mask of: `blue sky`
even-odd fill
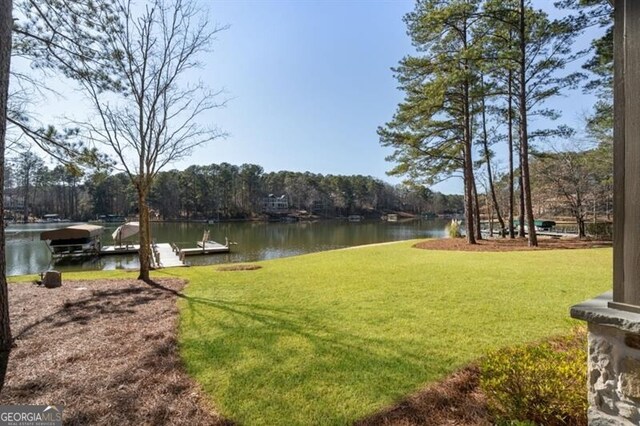
[[[391,151],[380,146],[376,129],[390,119],[403,94],[398,91],[390,68],[413,49],[401,18],[413,8],[414,1],[402,0],[223,0],[201,0],[209,10],[211,22],[230,28],[219,33],[210,54],[203,58],[205,65],[199,77],[213,89],[224,89],[228,103],[224,109],[217,109],[204,117],[205,121],[230,134],[224,141],[217,141],[196,151],[193,156],[170,166],[182,169],[188,165],[227,162],[235,164],[254,163],[263,166],[266,171],[290,170],[332,174],[357,174],[370,175],[397,184],[401,180],[384,174],[393,166],[384,159]],[[576,91],[554,101],[548,105],[564,111],[564,122],[580,127],[580,119],[590,108],[594,98]],[[70,117],[86,109],[74,94],[66,90],[66,99],[57,99],[54,110]],[[437,190],[462,193],[462,183],[455,179],[438,185]],[[552,10],[552,0],[534,0],[534,5]],[[579,47],[587,46],[593,32],[579,40]]]
[[[215,87],[224,87],[230,100],[226,108],[213,114],[216,123],[231,135],[224,141],[215,142],[178,166],[225,161],[238,164],[245,162],[261,164],[267,171],[288,170],[338,174],[369,174],[397,184],[400,180],[385,175],[392,165],[383,160],[391,151],[379,145],[376,129],[391,118],[396,106],[402,99],[390,69],[405,55],[413,51],[402,17],[413,8],[414,1],[391,0],[257,1],[208,1],[213,21],[231,27],[219,35],[205,70],[207,81]],[[594,100],[578,91],[553,101],[551,105],[564,111],[564,119],[575,126]],[[436,187],[447,192],[461,192],[463,187],[457,178]],[[552,10],[550,0],[539,0],[534,4]],[[584,46],[590,41],[585,37],[579,43]]]
[[[401,20],[403,15],[412,8],[412,2],[403,1],[211,1],[209,5],[213,19],[221,24],[227,24],[231,27],[219,35],[204,74],[212,76],[208,84],[225,88],[230,101],[225,109],[214,112],[216,123],[231,135],[224,141],[214,143],[186,162],[206,163],[224,161],[238,164],[248,162],[260,164],[269,172],[282,169],[339,174],[362,174],[383,177],[389,165],[383,160],[387,153],[378,144],[376,128],[392,116],[395,106],[401,99],[390,69],[411,47]]]

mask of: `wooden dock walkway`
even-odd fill
[[[536,235],[541,236],[547,236],[553,238],[569,238],[573,237],[574,238],[578,236],[578,234],[576,233],[556,232],[552,231],[536,231]],[[528,235],[528,231],[524,233]]]
[[[536,230],[536,236],[542,236],[549,237],[554,239],[569,238],[576,238],[578,235],[578,233],[568,232],[546,231],[540,230]],[[489,236],[490,234],[488,229],[482,229],[481,232],[485,235]],[[494,228],[494,236],[499,236],[499,230]],[[528,235],[528,231],[525,229],[525,235]],[[517,235],[517,229],[516,232]]]
[[[177,267],[186,266],[178,254],[177,254],[169,243],[160,243],[155,245],[155,250],[159,257],[159,267]]]
[[[160,267],[172,267],[187,266],[184,260],[186,256],[197,255],[203,255],[223,253],[228,253],[230,250],[229,245],[225,245],[212,241],[206,241],[204,245],[202,242],[196,242],[199,247],[193,248],[184,248],[180,249],[173,244],[167,243],[159,243],[151,246],[154,256],[155,262]],[[103,256],[130,254],[137,254],[139,251],[139,245],[130,245],[121,247],[112,245],[102,247],[99,254]]]
[[[151,246],[152,251],[154,254],[154,258],[159,267],[172,267],[187,266],[181,261],[179,253],[174,250],[171,244],[167,243],[159,243]],[[130,245],[120,247],[111,245],[102,247],[99,254],[102,256],[106,256],[132,254],[138,254],[140,245],[136,244],[128,244]]]

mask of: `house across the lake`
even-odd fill
[[[263,199],[263,210],[266,212],[273,213],[286,212],[289,208],[288,199],[286,195],[282,195],[278,197],[272,194],[271,194]]]
[[[46,222],[60,222],[61,220],[58,214],[46,214],[44,215],[43,216],[43,220]]]
[[[109,214],[105,215],[99,215],[97,219],[97,221],[107,223],[122,223],[126,221],[126,217],[121,215],[113,214]]]

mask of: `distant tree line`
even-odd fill
[[[397,211],[412,213],[457,214],[463,211],[463,197],[459,195],[446,195],[420,186],[392,185],[370,176],[327,175],[285,171],[265,173],[261,166],[250,164],[236,165],[222,163],[203,166],[191,166],[183,170],[172,170],[158,173],[149,194],[149,207],[157,217],[167,220],[218,219],[248,219],[265,213],[264,200],[270,195],[287,199],[288,211],[304,211],[322,217],[344,216],[354,214],[371,215]],[[123,173],[112,174],[105,171],[88,172],[62,165],[48,167],[38,155],[30,151],[15,157],[11,163],[12,167],[5,169],[5,203],[16,220],[25,220],[29,217],[41,217],[45,214],[58,214],[62,217],[77,220],[86,220],[109,214],[128,216],[138,215],[136,192],[128,176]]]
[[[158,217],[166,220],[217,219],[248,219],[265,213],[264,200],[270,195],[286,198],[289,212],[303,210],[321,217],[346,216],[352,214],[368,215],[396,211],[411,213],[458,214],[464,212],[464,196],[443,194],[418,185],[393,185],[369,176],[326,175],[285,171],[265,173],[262,167],[252,164],[235,165],[224,163],[204,166],[191,166],[184,170],[172,170],[159,173],[149,194],[149,206]],[[136,193],[125,173],[114,174],[103,170],[86,170],[63,164],[50,167],[34,152],[26,151],[11,158],[9,167],[4,170],[6,217],[22,221],[52,213],[74,220],[90,220],[108,214],[134,216],[138,214]],[[533,153],[531,157],[531,177],[536,189],[532,196],[536,216],[551,218],[560,216],[574,218],[581,236],[586,235],[586,220],[612,220],[612,167],[611,144],[604,142],[593,148],[585,149],[577,144],[566,144],[559,149]],[[498,222],[486,178],[481,180],[478,201],[483,218]],[[496,170],[493,184],[497,203],[504,209],[509,205],[509,175]]]

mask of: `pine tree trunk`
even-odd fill
[[[528,227],[528,245],[532,247],[538,246],[534,220],[531,191],[530,177],[528,161],[528,147],[527,140],[528,138],[526,122],[526,112],[523,113],[525,114],[521,116],[521,127],[520,131],[521,143],[522,181],[522,186],[527,227]]]
[[[24,190],[23,207],[23,221],[26,223],[30,222],[29,221],[29,196],[30,180],[29,176],[30,172],[28,170],[25,179],[25,186]]]
[[[514,190],[515,192],[514,183],[514,165],[513,152],[514,148],[513,143],[513,105],[512,81],[513,77],[512,72],[510,69],[508,79],[508,134],[509,164],[509,238],[513,239],[515,238],[514,223],[514,209],[515,201]]]
[[[500,227],[500,235],[504,238],[505,225],[500,210],[493,181],[490,153],[488,145],[488,135],[486,117],[486,107],[484,94],[483,92],[481,99],[481,109],[483,137],[483,146],[487,170],[489,187],[493,204],[493,210],[495,211]],[[484,93],[484,78],[482,75],[482,89]],[[491,231],[493,228],[492,223],[491,225]]]
[[[467,126],[465,130],[466,135],[464,143],[464,179],[465,201],[465,218],[466,236],[468,244],[476,244],[474,220],[473,186],[474,186],[471,142],[469,137],[470,133]],[[464,119],[469,123],[468,116]]]
[[[5,251],[4,195],[5,142],[6,134],[8,89],[9,83],[9,74],[11,54],[13,20],[12,15],[12,0],[0,0],[0,172],[0,208],[0,392],[4,384],[12,343],[10,324],[8,298],[8,292],[6,276]]]
[[[481,240],[483,239],[481,231],[481,227],[480,208],[479,200],[475,176],[472,171],[472,177],[473,181],[472,185],[474,200],[474,208],[475,230],[475,234],[476,240]]]
[[[474,225],[473,202],[472,179],[469,172],[468,160],[464,160],[464,169],[465,215],[465,220],[466,236],[468,244],[476,244]],[[465,151],[468,149],[465,145]]]
[[[524,195],[524,201],[525,211],[528,228],[528,244],[533,247],[538,246],[537,237],[535,229],[532,202],[530,176],[528,160],[529,149],[528,146],[528,139],[526,93],[526,43],[525,20],[525,0],[520,0],[520,68],[520,74],[519,87],[520,93],[519,118],[522,179],[522,187]]]
[[[492,238],[494,234],[494,227],[493,216],[494,218],[493,212],[492,205],[490,202],[488,197],[485,197],[485,205],[488,213],[488,217],[489,235]]]
[[[467,77],[463,85],[463,114],[464,126],[463,133],[464,141],[464,164],[465,196],[466,230],[468,244],[476,244],[474,220],[474,210],[473,193],[474,181],[472,151],[472,138],[471,115],[469,81]],[[467,49],[467,27],[465,22],[462,36],[465,50]],[[464,71],[468,73],[469,67],[468,60],[464,60]]]
[[[526,238],[525,229],[525,217],[524,196],[523,185],[521,173],[522,168],[520,166],[520,175],[518,179],[519,185],[519,223],[518,236],[522,238]]]

